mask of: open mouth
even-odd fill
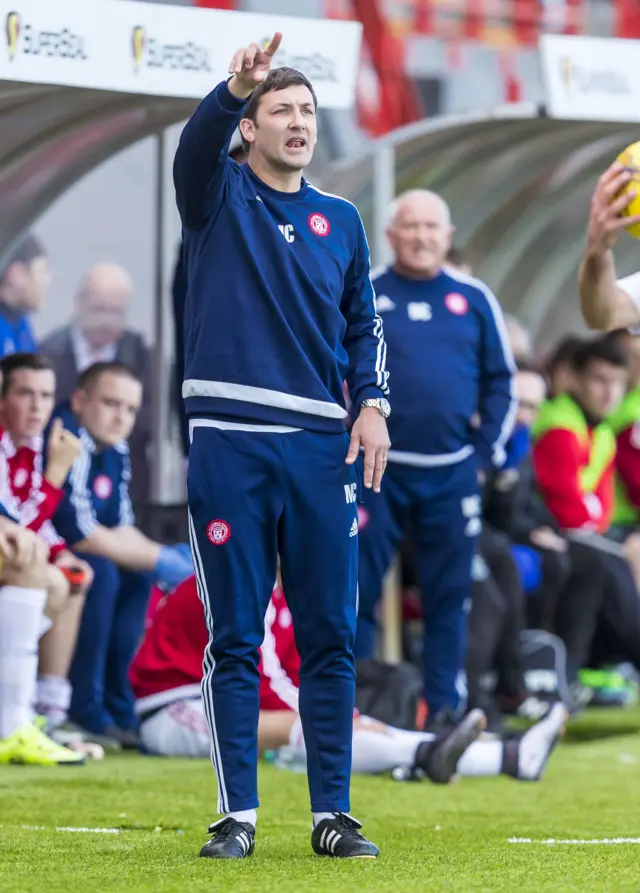
[[[291,137],[286,143],[287,148],[300,149],[306,146],[306,139],[299,137]]]

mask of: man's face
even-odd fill
[[[114,446],[129,437],[142,401],[142,387],[138,381],[120,373],[105,372],[87,390],[77,390],[73,397],[73,409],[81,423],[100,446]]]
[[[126,309],[131,296],[128,288],[112,284],[107,287],[95,286],[80,296],[78,308],[78,318],[81,329],[85,337],[92,347],[98,349],[106,347],[118,341],[124,332],[126,323]]]
[[[393,221],[386,232],[400,269],[410,275],[420,276],[435,276],[445,264],[447,254],[450,247],[454,230],[450,223],[444,204],[431,196],[417,196],[402,202]]]
[[[317,119],[312,94],[305,85],[296,85],[280,90],[267,92],[260,99],[255,123],[245,118],[240,124],[244,138],[250,143],[250,154],[252,158],[261,157],[271,168],[281,171],[300,171],[310,163],[317,139]]]
[[[519,371],[516,376],[516,393],[518,401],[517,421],[528,428],[531,428],[535,421],[541,406],[546,396],[546,387],[543,377],[534,372],[526,371]]]
[[[50,370],[17,369],[11,374],[8,392],[1,402],[2,423],[15,442],[24,441],[42,434],[49,420],[54,407],[55,391],[55,374]]]
[[[37,312],[41,309],[45,296],[51,284],[51,273],[47,256],[40,256],[27,263],[17,262],[11,265],[6,273],[4,287],[9,303],[17,310],[27,313]]]
[[[577,378],[577,395],[580,401],[589,414],[597,419],[603,419],[618,406],[624,395],[626,388],[628,373],[626,369],[618,367],[599,359],[592,359],[584,371]]]

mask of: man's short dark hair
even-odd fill
[[[78,376],[77,383],[77,388],[86,391],[90,391],[98,382],[103,375],[109,373],[124,377],[127,377],[141,384],[140,377],[127,365],[117,361],[101,361],[93,364],[86,369]]]
[[[28,233],[21,239],[16,244],[3,263],[0,274],[0,281],[3,280],[8,269],[14,264],[18,263],[26,265],[41,257],[46,257],[46,251],[41,241],[32,234]]]
[[[604,362],[617,368],[626,369],[628,365],[628,355],[617,338],[608,334],[585,342],[575,351],[572,363],[574,370],[582,374],[593,360]]]
[[[317,111],[318,104],[317,96],[309,80],[298,70],[288,67],[271,69],[264,82],[255,87],[248,101],[242,117],[251,120],[255,125],[257,120],[257,114],[261,98],[267,93],[282,90],[292,86],[302,85],[308,88],[313,98],[314,107]],[[251,145],[242,137],[242,149],[248,154]]]
[[[49,358],[41,354],[26,352],[19,352],[3,357],[0,361],[0,370],[1,380],[0,393],[2,397],[6,397],[10,389],[12,376],[14,373],[23,369],[34,371],[54,371],[54,366]]]
[[[558,367],[565,364],[573,365],[574,357],[576,353],[585,343],[584,338],[572,335],[568,335],[559,341],[547,359],[545,366],[547,374],[552,376]]]

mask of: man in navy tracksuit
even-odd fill
[[[359,485],[355,464],[361,445],[365,454],[365,485],[378,492],[389,445],[385,417],[389,414],[382,328],[375,311],[365,233],[355,206],[341,198],[320,192],[301,177],[316,143],[316,98],[308,79],[291,68],[269,69],[282,36],[277,33],[266,51],[254,44],[234,54],[229,78],[204,99],[183,131],[173,169],[181,221],[188,288],[184,315],[186,367],[183,390],[191,431],[188,494],[194,563],[211,638],[204,660],[203,696],[219,790],[218,807],[223,818],[210,827],[213,835],[200,854],[212,858],[242,858],[253,852],[257,805],[258,650],[263,641],[264,617],[276,576],[278,553],[301,658],[300,711],[307,749],[315,853],[336,857],[375,857],[379,850],[358,831],[360,824],[348,816],[355,681],[353,646],[356,625],[358,540],[357,507]],[[240,166],[228,158],[228,145],[239,124],[249,163]],[[359,414],[349,444],[342,384],[346,379]]]
[[[191,559],[178,548],[162,546],[150,540],[136,528],[129,494],[130,466],[127,439],[133,426],[142,397],[142,384],[127,367],[115,362],[96,363],[82,373],[71,402],[58,407],[52,416],[62,418],[64,426],[80,438],[83,449],[72,467],[64,487],[64,494],[52,520],[56,529],[73,551],[82,555],[93,568],[94,581],[87,595],[69,678],[72,688],[69,717],[89,732],[110,736],[125,746],[137,746],[137,720],[128,676],[129,666],[142,634],[149,593],[154,577],[174,586],[193,573]]]
[[[395,264],[373,275],[377,310],[384,321],[390,373],[394,382],[394,411],[388,423],[392,445],[383,493],[374,501],[365,492],[361,514],[359,587],[360,597],[356,658],[373,656],[375,635],[375,606],[380,596],[382,580],[408,525],[413,536],[425,625],[423,663],[426,695],[431,720],[442,712],[443,721],[458,706],[457,675],[464,663],[466,621],[464,605],[471,592],[471,565],[480,525],[479,472],[504,462],[504,447],[514,421],[513,364],[500,306],[486,284],[444,265],[453,230],[446,204],[434,194],[416,189],[395,200],[388,235],[395,254]]]

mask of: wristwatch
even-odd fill
[[[383,398],[371,398],[362,400],[361,407],[371,407],[376,408],[383,418],[388,418],[391,413],[391,407],[389,401]]]

